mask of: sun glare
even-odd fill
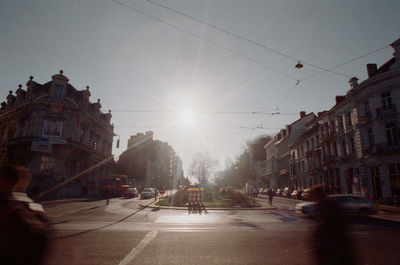
[[[195,112],[187,108],[185,109],[183,109],[178,113],[180,122],[183,126],[194,126],[197,124],[197,120]]]

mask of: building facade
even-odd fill
[[[121,174],[127,175],[132,184],[139,187],[152,187],[161,188],[159,187],[172,188],[176,184],[178,175],[183,177],[182,162],[168,143],[153,139],[153,131],[148,131],[144,133],[138,133],[135,135],[131,136],[128,142],[127,150],[120,155],[118,165],[118,169]]]
[[[277,187],[293,187],[294,183],[293,176],[290,175],[290,162],[291,158],[290,147],[306,130],[308,123],[315,119],[316,116],[312,113],[307,114],[304,111],[300,112],[300,117],[301,118],[291,124],[286,126],[286,128],[280,130],[280,131],[275,137],[276,159],[276,171],[274,175],[276,178],[274,182],[277,184]]]
[[[26,85],[25,91],[20,84],[15,96],[11,90],[5,102],[1,103],[0,112],[0,162],[26,166],[30,169],[32,176],[32,182],[28,189],[28,194],[36,199],[39,194],[45,194],[43,198],[58,198],[88,196],[92,197],[99,196],[104,176],[110,174],[114,167],[114,161],[112,155],[113,127],[110,123],[111,113],[102,113],[100,100],[94,103],[89,102],[90,95],[89,86],[84,90],[77,90],[69,83],[69,79],[61,72],[52,76],[52,80],[44,84],[40,84],[34,81],[32,75]],[[49,192],[48,191],[57,185],[64,182],[68,182]]]
[[[394,50],[393,57],[379,68],[374,64],[367,64],[368,78],[359,84],[358,79],[354,77],[349,80],[350,88],[346,95],[336,97],[336,103],[330,110],[319,113],[318,117],[294,143],[289,147],[291,156],[290,165],[290,177],[297,181],[295,188],[302,189],[318,184],[324,184],[329,193],[351,193],[358,194],[388,202],[399,201],[400,195],[400,140],[399,121],[400,87],[400,39],[391,44]],[[285,153],[278,148],[281,140],[288,127],[277,134],[277,155],[278,163],[277,168],[272,174],[280,173],[281,181],[277,181],[278,187],[290,186],[285,176],[279,158]],[[271,148],[266,144],[267,159]]]

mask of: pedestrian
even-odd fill
[[[34,265],[43,264],[48,253],[50,238],[52,231],[49,219],[47,218],[41,205],[33,202],[25,192],[31,181],[30,172],[25,168],[20,166],[8,165],[0,165],[0,264],[30,264]]]
[[[346,220],[343,213],[333,200],[328,199],[324,191],[322,186],[316,186],[311,189],[311,198],[317,202],[318,213],[316,217],[317,224],[311,237],[313,249],[314,249],[316,261],[318,265],[350,265],[355,264],[354,259],[354,253],[347,230]]]
[[[269,205],[273,206],[272,205],[274,194],[274,192],[271,187],[268,191],[268,194],[269,198],[268,196],[269,201]]]
[[[188,215],[190,215],[192,213],[193,209],[192,203],[193,201],[193,193],[191,188],[188,188],[187,191],[187,201],[188,211]]]
[[[103,195],[105,202],[106,200],[106,205],[109,205],[110,195],[110,190],[105,188],[103,190]]]

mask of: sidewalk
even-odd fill
[[[43,205],[47,205],[63,203],[70,202],[90,202],[103,200],[105,199],[98,199],[80,198],[74,198],[70,199],[61,199],[55,200],[43,201],[39,201],[37,202]]]
[[[396,213],[400,214],[400,207],[385,205],[380,204],[378,207],[379,210],[382,211]]]

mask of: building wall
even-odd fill
[[[14,96],[11,90],[6,102],[2,102],[0,110],[0,161],[4,162],[23,165],[30,169],[32,176],[32,182],[27,191],[31,196],[35,196],[95,165],[95,167],[53,192],[48,193],[45,197],[52,198],[87,196],[98,196],[104,175],[112,172],[113,160],[111,154],[113,135],[113,127],[110,123],[111,113],[104,114],[100,111],[101,105],[99,100],[93,104],[89,102],[90,93],[89,89],[78,91],[69,83],[69,79],[62,73],[52,76],[52,80],[42,85],[33,81],[33,77],[28,81],[26,91],[20,85]]]

